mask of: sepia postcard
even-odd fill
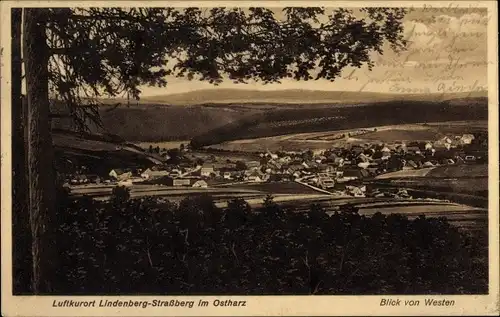
[[[499,226],[498,15],[496,1],[5,1],[1,1],[1,206],[2,316],[334,316],[499,315]]]

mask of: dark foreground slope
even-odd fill
[[[106,135],[90,134],[82,135],[68,131],[60,130],[55,130],[52,134],[56,157],[56,163],[60,172],[72,171],[79,166],[86,166],[90,172],[99,174],[108,173],[110,169],[116,168],[140,166],[149,166],[161,163],[163,159],[156,155],[147,153],[132,144],[130,144],[116,136],[110,135]]]
[[[475,100],[461,100],[437,102],[421,101],[392,101],[341,107],[337,106],[329,106],[295,109],[279,109],[272,111],[256,114],[231,123],[198,136],[192,139],[192,146],[197,147],[210,145],[233,140],[255,138],[306,132],[316,132],[387,125],[412,123],[469,120],[487,120],[488,114],[487,99]]]
[[[141,105],[133,107],[120,107],[108,112],[105,106],[100,111],[104,127],[111,133],[118,135],[130,141],[158,141],[181,140],[188,140],[197,135],[205,133],[215,128],[237,121],[249,114],[252,115],[259,111],[237,107],[180,106],[150,105]]]

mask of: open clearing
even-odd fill
[[[140,142],[135,144],[139,146],[142,148],[147,149],[151,146],[154,148],[159,147],[161,148],[159,149],[167,149],[178,148],[182,145],[180,144],[187,145],[188,145],[190,141],[188,140],[183,140],[179,141],[175,141],[155,142]]]

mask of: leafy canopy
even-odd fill
[[[300,80],[325,79],[333,81],[346,66],[359,67],[365,64],[370,68],[374,66],[370,58],[370,52],[383,53],[384,44],[388,43],[391,49],[397,51],[405,47],[402,20],[406,12],[400,8],[366,8],[351,10],[343,8],[295,7],[276,9],[258,7],[246,8],[191,8],[60,8],[46,9],[47,42],[52,54],[49,63],[51,94],[69,106],[79,128],[85,129],[85,119],[100,122],[96,106],[100,97],[130,96],[139,99],[141,85],[167,86],[166,75],[193,78],[219,85],[226,77],[237,83],[247,83],[250,79],[267,83],[278,82],[285,77]]]

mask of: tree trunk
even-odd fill
[[[25,125],[22,94],[21,90],[22,84],[21,38],[22,16],[22,9],[12,9],[11,14],[11,29],[12,35],[11,39],[12,53],[11,73],[12,91],[12,183],[12,196],[13,200],[12,213],[12,226],[13,238],[12,242],[13,270],[13,294],[18,295],[29,294],[31,291],[31,242],[28,207],[28,195],[26,167],[26,151],[24,135]]]
[[[30,224],[32,237],[32,277],[33,293],[40,294],[51,292],[51,284],[53,276],[52,263],[55,259],[51,253],[55,248],[50,245],[55,242],[52,238],[52,232],[55,228],[51,224],[51,219],[55,212],[55,176],[49,114],[50,114],[48,91],[48,65],[49,51],[46,41],[46,25],[44,21],[48,13],[45,9],[24,9],[24,61],[26,77],[28,128],[28,167]]]

